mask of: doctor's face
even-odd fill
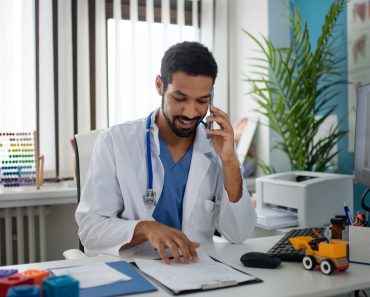
[[[188,137],[194,135],[197,127],[201,121],[206,115],[209,107],[211,92],[213,85],[213,80],[211,77],[203,76],[190,76],[183,72],[179,71],[172,74],[172,82],[168,84],[166,91],[163,94],[163,84],[160,76],[157,76],[156,81],[157,90],[162,97],[162,112],[171,130],[179,137]]]

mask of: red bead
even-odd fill
[[[0,297],[5,297],[10,287],[22,285],[32,285],[35,283],[34,282],[33,278],[26,276],[18,274],[14,274],[5,278],[1,278],[0,281]]]

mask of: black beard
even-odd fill
[[[163,101],[163,96],[162,98],[162,111],[167,123],[171,129],[177,136],[182,137],[187,137],[192,136],[196,133],[196,129],[200,122],[201,122],[201,118],[200,117],[196,117],[192,119],[190,119],[184,116],[175,116],[172,121],[170,119],[164,110]],[[197,122],[194,128],[188,129],[184,129],[180,128],[175,125],[175,120],[177,119],[182,119],[188,121],[193,120],[197,120]]]

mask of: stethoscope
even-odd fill
[[[156,193],[153,188],[153,171],[152,167],[151,150],[150,131],[151,125],[151,121],[153,112],[151,112],[147,118],[146,123],[146,142],[147,164],[147,189],[143,196],[143,200],[144,204],[148,207],[152,207],[156,206],[157,202]],[[205,125],[204,121],[201,123]]]
[[[151,120],[153,112],[151,112],[146,121],[146,140],[147,162],[147,174],[148,172],[147,181],[147,189],[143,197],[144,204],[149,207],[157,206],[156,205],[157,201],[156,197],[156,193],[153,188],[153,171],[152,166],[151,151],[150,130],[151,124]]]

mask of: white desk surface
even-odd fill
[[[226,296],[239,297],[253,296],[262,297],[271,297],[308,296],[312,297],[319,296],[335,296],[356,290],[370,288],[370,265],[354,264],[351,263],[349,269],[344,272],[336,272],[330,276],[323,275],[320,270],[308,271],[303,268],[301,263],[284,262],[276,269],[268,269],[248,268],[243,266],[239,260],[241,255],[246,252],[253,251],[267,251],[282,236],[277,236],[249,239],[243,244],[239,245],[221,242],[201,246],[210,255],[234,267],[249,273],[262,279],[262,283],[241,286],[191,294],[190,296],[209,297],[222,297]],[[92,257],[74,260],[66,260],[20,265],[5,267],[8,268],[15,268],[22,270],[33,268],[36,269],[46,269],[67,266],[89,264],[101,262],[120,260],[113,256],[101,256],[99,257]],[[152,293],[147,293],[135,296],[159,297],[162,296],[173,296],[154,284],[160,289]]]
[[[0,185],[0,208],[2,208],[32,206],[48,205],[77,203],[77,190],[74,182],[70,181],[70,182],[46,183],[37,191],[36,186],[30,186],[9,188],[5,188]]]

